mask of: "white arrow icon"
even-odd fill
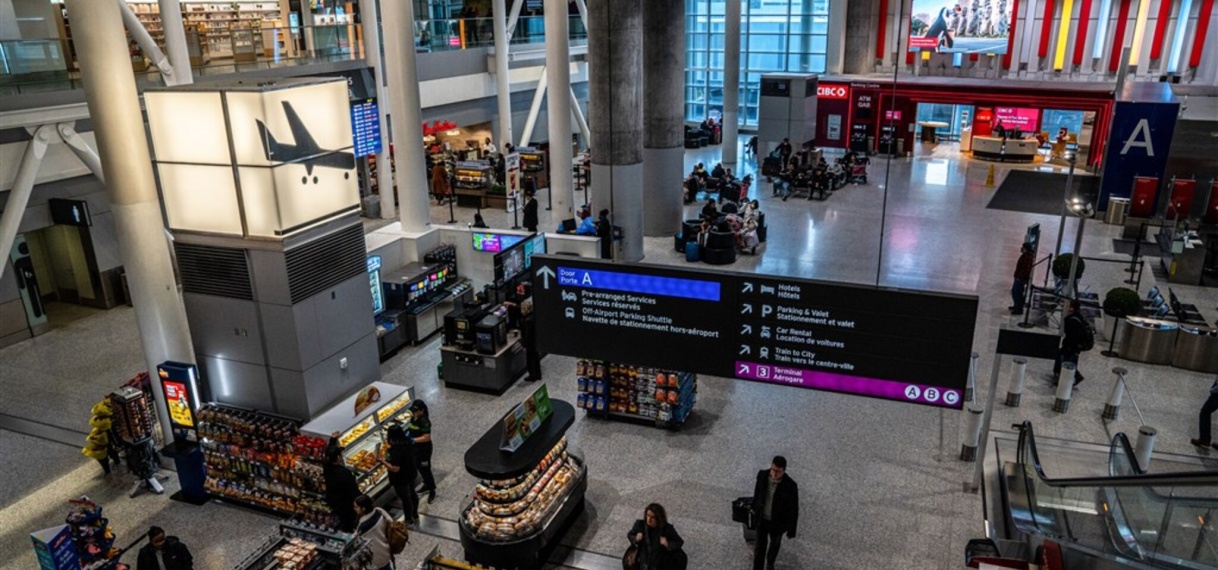
[[[745,323],[742,327],[741,334],[752,334],[752,329],[751,325]]]
[[[749,374],[750,372],[750,368],[748,364],[741,364],[739,369],[738,374]]]
[[[743,282],[742,293],[749,293],[753,291],[754,287],[752,282]]]
[[[542,277],[543,288],[547,290],[550,288],[550,278],[556,278],[555,272],[547,266],[543,266],[538,269],[536,274]]]
[[[744,304],[741,310],[741,314],[752,314],[753,310],[753,308],[751,304]]]
[[[742,355],[750,355],[751,353],[751,347],[748,345],[739,345],[741,346],[739,354]]]

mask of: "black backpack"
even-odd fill
[[[1095,342],[1095,332],[1091,325],[1082,317],[1078,315],[1071,315],[1078,321],[1081,326],[1081,334],[1079,339],[1078,348],[1080,352],[1090,351],[1094,346]]]

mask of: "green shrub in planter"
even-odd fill
[[[1052,272],[1055,277],[1060,280],[1067,280],[1073,257],[1072,253],[1063,253],[1054,260],[1052,266]],[[1076,269],[1075,276],[1076,281],[1082,278],[1085,268],[1085,259],[1079,258]]]
[[[487,191],[488,195],[506,196],[506,185],[496,183],[492,184],[488,192]]]
[[[1131,315],[1135,315],[1141,310],[1141,301],[1138,293],[1134,290],[1123,287],[1118,287],[1109,291],[1106,296],[1103,303],[1103,309],[1105,314],[1118,318],[1123,318]]]

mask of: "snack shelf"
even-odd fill
[[[587,360],[579,360],[577,364],[577,405],[587,411],[590,415],[653,424],[659,427],[676,428],[685,422],[697,401],[697,374],[671,371],[654,368]]]

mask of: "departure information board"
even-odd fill
[[[730,378],[866,396],[941,407],[961,409],[968,374],[978,302],[976,297],[884,288],[719,271],[711,272],[642,264],[624,264],[554,256],[535,256],[533,265],[538,344],[542,352],[680,370]]]
[[[381,130],[379,119],[379,110],[377,101],[373,99],[351,102],[351,114],[355,156],[361,157],[382,152]]]

